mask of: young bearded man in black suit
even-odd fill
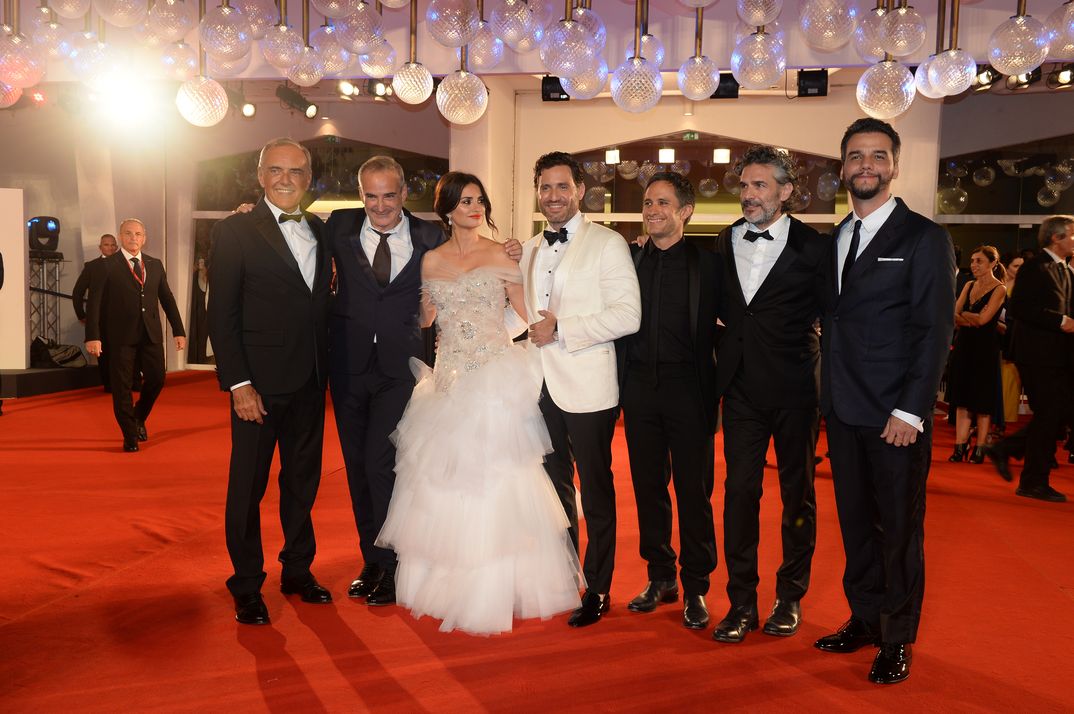
[[[986,450],[1000,474],[1008,481],[1012,480],[1008,462],[1012,456],[1025,459],[1016,495],[1052,502],[1066,502],[1066,496],[1050,486],[1049,475],[1055,457],[1057,433],[1069,422],[1074,394],[1071,382],[1071,369],[1074,352],[1074,322],[1072,306],[1071,275],[1066,262],[1074,252],[1074,216],[1058,215],[1045,218],[1039,232],[1040,254],[1024,263],[1018,273],[1017,287],[1012,296],[1009,311],[1014,322],[1011,351],[1033,412],[1033,418],[1027,426]]]
[[[266,195],[250,212],[234,214],[213,226],[209,268],[208,322],[221,388],[230,392],[232,444],[225,518],[225,534],[234,572],[226,583],[235,600],[237,622],[245,624],[268,624],[270,616],[260,593],[265,578],[259,506],[266,490],[274,451],[279,447],[280,518],[283,529],[281,591],[311,603],[331,603],[330,591],[320,586],[309,570],[316,551],[311,514],[321,474],[327,363],[327,322],[330,297],[331,265],[319,217],[301,212],[301,201],[312,179],[309,150],[291,139],[275,139],[263,147],[258,164],[258,180]]]
[[[853,652],[867,645],[880,645],[868,678],[877,684],[901,682],[910,675],[911,645],[916,638],[924,590],[924,522],[926,481],[930,466],[934,403],[954,327],[955,265],[951,239],[944,229],[891,195],[891,182],[898,177],[900,138],[891,125],[875,119],[860,119],[847,128],[842,141],[842,177],[852,200],[853,212],[838,226],[824,303],[821,410],[826,420],[836,500],[846,559],[843,583],[852,616],[835,634],[818,639],[814,646],[826,652]]]
[[[719,314],[726,328],[720,336],[716,387],[723,396],[724,451],[727,468],[724,504],[724,549],[729,578],[727,588],[731,609],[712,634],[716,641],[736,643],[760,625],[757,608],[759,516],[766,453],[770,440],[774,441],[783,509],[781,532],[783,560],[776,574],[776,598],[763,632],[777,637],[796,634],[801,618],[800,602],[808,588],[816,535],[816,502],[813,482],[819,383],[819,339],[813,325],[821,313],[824,279],[830,255],[830,239],[785,213],[797,192],[797,172],[792,157],[769,146],[753,146],[745,153],[740,171],[740,200],[744,217],[721,233],[716,244],[723,264],[723,295]]]
[[[632,480],[638,512],[641,556],[647,561],[649,581],[644,590],[627,605],[633,612],[652,612],[659,603],[677,600],[676,555],[672,545],[672,508],[668,490],[669,476],[674,481],[680,541],[681,576],[684,593],[683,625],[690,629],[703,629],[710,619],[704,598],[717,560],[711,500],[714,478],[714,436],[717,425],[717,399],[714,352],[717,304],[720,296],[720,276],[716,255],[685,240],[684,230],[694,210],[695,200],[692,184],[678,174],[667,172],[652,176],[643,198],[642,215],[648,239],[644,247],[633,250],[642,301],[640,331],[617,341],[616,350],[623,353],[620,389]],[[671,472],[667,467],[670,452]]]
[[[120,251],[104,259],[97,284],[89,293],[85,329],[87,352],[99,358],[103,353],[102,334],[108,337],[110,379],[115,417],[123,435],[123,450],[129,452],[139,451],[139,441],[147,441],[146,421],[164,385],[166,370],[160,310],[162,306],[172,329],[177,350],[185,348],[185,334],[179,310],[168,284],[162,262],[141,252],[146,240],[145,226],[139,219],[126,219],[119,227]],[[138,403],[134,403],[131,395],[135,364],[141,367],[143,382]]]

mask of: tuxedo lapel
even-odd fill
[[[575,236],[569,240],[563,259],[557,267],[553,276],[553,283],[548,310],[554,314],[558,315],[558,306],[565,282],[573,265],[585,249],[584,243],[591,223],[583,216],[581,224]]]
[[[286,243],[279,225],[268,206],[263,201],[257,205],[251,214],[258,232],[289,269],[289,271],[302,285],[308,289],[303,278],[298,264]]]
[[[762,298],[768,287],[779,282],[779,276],[786,271],[790,264],[800,255],[802,247],[802,239],[795,223],[795,219],[791,218],[786,245],[767,275],[755,293],[752,302]]]
[[[314,281],[314,287],[320,285],[322,280],[330,279],[329,261],[326,258],[325,236],[324,223],[316,216],[310,215],[307,219],[308,223],[317,243],[316,256],[316,263]]]
[[[536,263],[538,259],[538,254],[543,238],[537,238],[531,240],[532,246],[530,250],[529,261],[524,279],[526,294],[526,299],[528,307],[529,319],[533,321],[537,320],[537,310],[539,303],[537,299],[536,284],[534,276]]]
[[[687,264],[688,276],[689,320],[691,335],[691,344],[696,345],[698,330],[698,320],[700,297],[700,260],[697,247],[688,241],[684,236]]]
[[[745,223],[745,218],[741,218],[734,223],[720,234],[719,239],[727,268],[727,274],[730,279],[732,293],[740,304],[745,306],[745,298],[740,279],[737,270],[737,261],[735,257],[732,241],[732,230],[736,227]]]

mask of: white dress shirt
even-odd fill
[[[535,291],[540,309],[547,310],[554,282],[555,272],[562,260],[572,239],[582,225],[583,216],[580,212],[575,214],[564,226],[567,232],[567,242],[557,242],[551,245],[544,238],[539,247],[534,268]],[[550,226],[546,225],[545,230],[551,230]]]
[[[745,302],[749,304],[787,245],[790,225],[790,216],[784,215],[766,229],[773,239],[760,238],[752,242],[745,240],[744,236],[747,230],[762,232],[750,222],[732,228],[731,244],[738,276]]]
[[[409,221],[406,214],[401,214],[401,221],[388,231],[381,231],[389,233],[387,238],[391,259],[390,280],[394,280],[412,258],[413,250],[409,228]],[[362,248],[371,267],[374,262],[375,254],[381,238],[371,225],[367,216],[363,223],[360,235]]]
[[[272,213],[278,224],[288,247],[296,261],[305,282],[312,293],[316,270],[317,241],[307,220],[304,216],[299,222],[289,220],[279,224],[279,216],[287,213],[266,199],[266,204]]]
[[[127,261],[127,264],[133,275],[133,265],[130,260],[137,258],[140,262],[141,275],[144,279],[145,271],[144,262],[141,253],[135,254],[130,253],[124,248],[119,249]]]

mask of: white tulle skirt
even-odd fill
[[[422,374],[393,438],[397,446],[396,481],[387,517],[376,543],[398,553],[397,600],[417,617],[428,615],[442,620],[441,631],[459,630],[484,636],[512,630],[513,618],[546,618],[576,608],[584,581],[569,535],[567,518],[541,463],[552,447],[538,405],[540,382],[530,369],[523,348],[516,345],[478,369],[460,375],[449,391],[437,391],[431,371],[419,362]]]

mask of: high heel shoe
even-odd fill
[[[952,455],[948,458],[949,462],[961,462],[967,458],[969,451],[968,443],[960,443],[962,444],[955,443]]]
[[[976,464],[982,464],[985,458],[984,447],[980,446],[976,446],[967,460],[969,463]]]

